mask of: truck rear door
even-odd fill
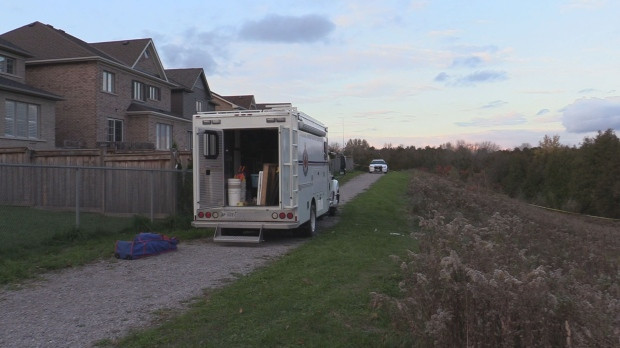
[[[195,150],[199,151],[199,163],[194,164],[199,166],[198,176],[200,190],[199,195],[199,204],[200,208],[206,208],[221,207],[225,205],[225,182],[224,167],[223,144],[223,130],[204,128],[197,128],[198,142],[198,148]]]
[[[280,136],[279,156],[281,164],[280,166],[281,170],[280,180],[281,198],[282,208],[296,208],[298,200],[298,151],[297,147],[298,139],[298,130],[285,126],[280,126],[279,132]]]

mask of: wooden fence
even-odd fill
[[[142,215],[157,218],[178,214],[181,206],[186,209],[191,203],[191,188],[192,176],[191,171],[181,170],[149,169],[110,167],[64,166],[0,163],[0,205],[26,206],[47,209],[80,211],[119,215]]]
[[[99,149],[70,149],[48,150],[35,151],[24,147],[18,148],[0,148],[0,163],[64,166],[112,167],[152,169],[164,169],[187,168],[191,162],[191,151],[157,151],[153,150],[141,151],[116,151],[112,149],[103,148]]]

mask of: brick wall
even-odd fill
[[[97,99],[101,83],[97,73],[99,69],[95,61],[68,64],[48,65],[36,65],[28,67],[26,78],[28,84],[48,91],[63,97],[65,99],[56,103],[56,143],[57,147],[63,147],[66,142],[78,143],[88,147],[95,147],[97,135],[97,126],[96,117]]]
[[[68,144],[89,148],[95,148],[97,142],[107,141],[108,123],[109,118],[123,120],[125,142],[150,142],[155,143],[155,127],[153,122],[146,123],[127,116],[126,112],[131,103],[137,103],[169,113],[171,106],[171,90],[169,86],[156,80],[122,69],[117,68],[98,61],[40,66],[28,66],[27,82],[32,85],[62,96],[65,100],[58,102],[56,109],[56,145],[61,148]],[[137,101],[132,99],[132,85],[134,80],[141,82],[147,86],[151,85],[160,88],[160,100]],[[115,89],[113,93],[102,92],[102,79],[104,70],[113,73],[115,77]],[[138,129],[146,125],[147,129]]]

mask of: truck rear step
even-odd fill
[[[225,229],[219,226],[215,230],[213,241],[217,243],[259,243],[263,241],[263,228],[257,229],[235,229],[227,228]]]

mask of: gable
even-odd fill
[[[153,43],[151,39],[136,39],[134,40],[126,40],[105,42],[91,43],[92,46],[112,56],[127,66],[131,68],[165,80],[167,80],[166,74]]]
[[[171,82],[175,83],[180,87],[177,89],[183,89],[187,92],[193,92],[200,91],[206,99],[211,99],[211,92],[203,70],[202,68],[187,68],[185,69],[169,69],[165,70],[166,74]]]

